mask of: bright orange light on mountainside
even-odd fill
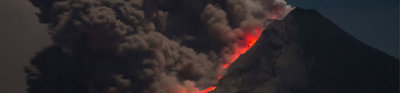
[[[227,59],[228,63],[222,65],[221,70],[221,71],[227,69],[240,55],[244,53],[254,45],[257,40],[258,40],[261,35],[262,31],[262,28],[260,27],[255,27],[257,28],[251,29],[249,29],[254,31],[245,31],[244,35],[243,33],[243,38],[239,44],[240,45],[238,49],[237,47],[235,51],[234,49],[234,54],[231,55],[229,60],[228,61]],[[217,86],[213,86],[201,91],[200,93],[207,93],[214,90],[216,87]],[[221,79],[222,77],[222,75],[218,76],[218,79]]]

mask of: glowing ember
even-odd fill
[[[249,30],[254,30],[252,31],[246,31],[243,35],[243,40],[240,41],[239,44],[240,45],[239,48],[235,49],[234,52],[227,61],[229,62],[227,63],[222,65],[221,71],[222,71],[228,68],[240,55],[244,53],[254,45],[257,40],[258,40],[261,35],[262,29],[261,27],[257,27]],[[217,86],[213,86],[201,91],[200,93],[207,93],[214,90],[216,87]],[[218,76],[218,80],[219,80],[223,77],[222,76],[223,75]]]
[[[210,87],[206,89],[201,91],[200,93],[207,93],[214,90],[216,87],[217,86],[213,86],[211,87]]]

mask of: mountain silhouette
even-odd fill
[[[399,93],[399,60],[361,42],[344,31],[331,21],[314,10],[309,10],[296,8],[283,19],[274,21],[262,34],[260,38],[253,47],[243,54],[229,67],[226,75],[218,83],[215,93]]]

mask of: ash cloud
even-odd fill
[[[221,0],[217,1],[205,0],[196,0],[192,1],[180,0],[175,1],[171,0],[31,0],[32,4],[40,9],[40,13],[37,14],[41,23],[48,24],[48,31],[52,36],[54,45],[51,46],[38,53],[36,57],[32,59],[31,64],[25,68],[27,75],[29,93],[196,93],[204,89],[217,83],[217,77],[224,72],[220,72],[221,65],[225,63],[233,53],[238,51],[241,46],[244,33],[252,33],[254,26],[268,25],[263,22],[270,15],[282,15],[278,13],[282,13],[271,10],[290,10],[284,1],[268,0],[263,1],[259,0],[245,1],[241,0]],[[263,4],[256,7],[250,4],[259,4],[254,2],[262,2]],[[217,5],[228,5],[224,8],[221,8]]]
[[[227,0],[225,6],[225,10],[221,9],[218,4],[214,5],[209,3],[205,8],[201,15],[201,19],[207,26],[209,35],[212,36],[213,40],[216,40],[224,44],[224,45],[220,53],[223,57],[225,61],[223,62],[228,62],[233,60],[236,58],[231,56],[239,56],[243,50],[245,50],[248,46],[248,40],[246,40],[246,36],[258,37],[261,33],[260,29],[266,28],[272,20],[279,20],[284,18],[294,8],[286,4],[286,2],[282,0]]]

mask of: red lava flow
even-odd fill
[[[262,29],[261,27],[257,27],[249,30],[253,30],[255,31],[250,31],[246,32],[243,34],[243,38],[239,43],[240,47],[234,50],[235,51],[230,57],[230,58],[227,63],[222,65],[221,70],[224,70],[228,68],[240,55],[244,53],[254,45],[257,40],[258,40],[261,35],[262,31]],[[214,90],[216,87],[217,86],[214,86],[210,87],[201,91],[200,93],[207,93]],[[222,76],[223,75],[218,76],[218,80],[219,80],[223,77]]]

